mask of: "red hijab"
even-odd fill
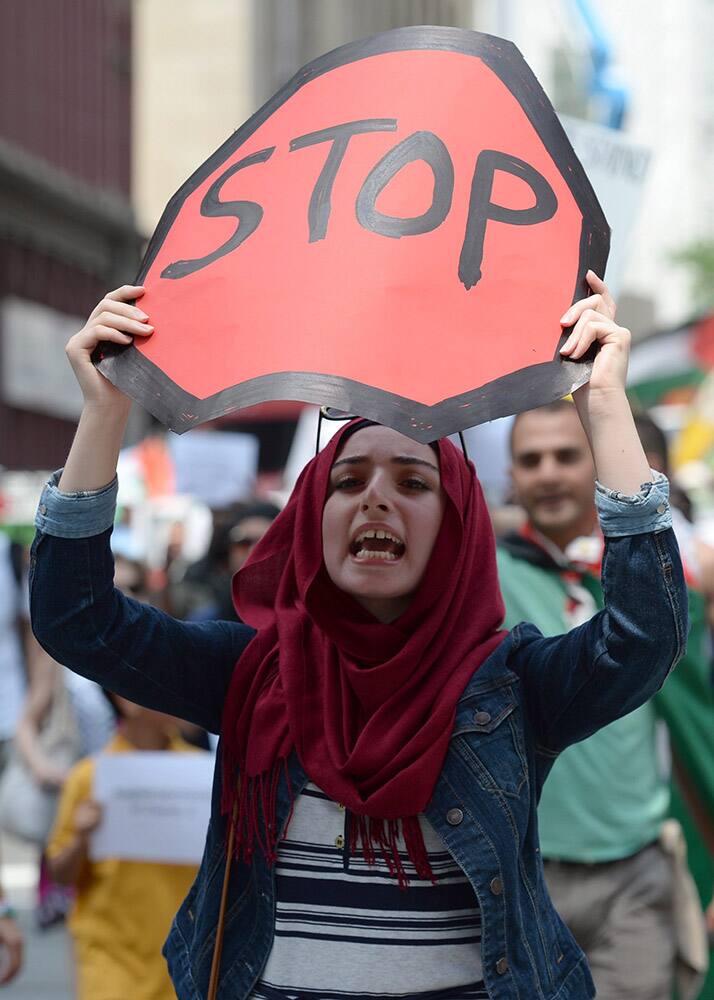
[[[493,532],[483,495],[471,463],[446,439],[435,444],[446,501],[442,523],[423,578],[408,610],[392,624],[381,623],[329,580],[322,556],[322,512],[327,497],[331,467],[345,439],[366,422],[351,422],[305,467],[285,508],[233,580],[234,601],[242,619],[258,630],[234,670],[222,720],[224,812],[237,808],[236,845],[246,861],[257,844],[273,864],[281,833],[275,823],[275,797],[281,773],[287,774],[287,759],[293,748],[309,778],[332,799],[345,805],[353,814],[351,848],[360,847],[370,863],[378,849],[402,885],[407,883],[396,848],[400,821],[408,852],[421,877],[431,876],[416,815],[429,803],[447,752],[458,701],[474,672],[503,639],[504,608],[498,583]]]

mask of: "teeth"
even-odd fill
[[[394,553],[388,552],[380,552],[364,549],[360,549],[356,554],[356,558],[365,560],[374,559],[390,561],[396,561],[397,557]]]
[[[374,538],[382,540],[389,540],[395,542],[396,544],[403,545],[403,543],[401,539],[384,530],[374,530],[370,529],[362,533],[357,536],[356,542],[359,543],[369,538]]]

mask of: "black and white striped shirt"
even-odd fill
[[[489,1000],[482,978],[480,910],[472,887],[431,826],[420,816],[420,823],[436,884],[418,878],[400,837],[399,852],[410,884],[404,892],[381,859],[371,868],[359,853],[349,855],[349,814],[310,783],[297,800],[286,838],[281,842],[276,867],[276,915],[274,944],[261,978],[249,1000],[373,1000],[396,997],[402,1000]]]

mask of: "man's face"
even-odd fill
[[[591,533],[595,520],[594,495],[595,472],[590,447],[574,407],[551,412],[544,410],[527,412],[518,417],[513,429],[511,474],[517,500],[525,510],[534,527],[562,549],[578,536]]]

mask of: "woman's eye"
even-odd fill
[[[423,480],[417,477],[411,477],[403,481],[403,485],[410,489],[423,490],[429,489],[429,485]]]
[[[355,487],[360,484],[360,480],[354,476],[346,476],[336,481],[334,485],[334,489],[347,489]]]

